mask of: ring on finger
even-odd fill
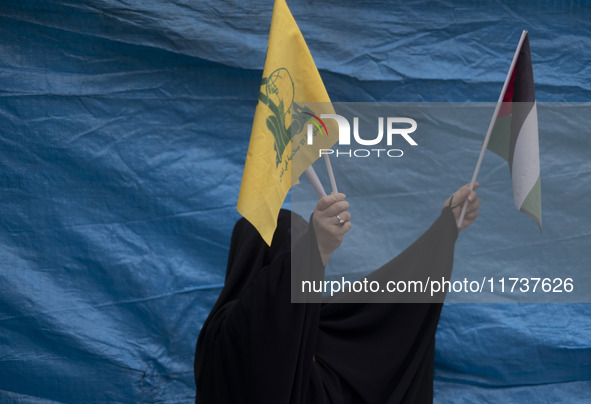
[[[338,223],[339,226],[343,226],[345,224],[345,220],[342,219],[342,217],[341,219],[339,215],[336,215],[336,219],[337,218],[339,222]]]

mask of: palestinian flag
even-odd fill
[[[508,83],[501,107],[488,144],[489,149],[508,161],[512,179],[515,206],[522,212],[536,220],[541,232],[542,226],[541,193],[539,151],[537,112],[530,47],[527,32],[525,32],[521,48],[518,52],[518,58],[513,69],[509,72],[507,77]]]

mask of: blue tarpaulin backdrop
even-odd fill
[[[194,399],[193,354],[197,335],[222,286],[231,230],[238,215],[235,209],[265,55],[273,1],[231,1],[3,0],[0,5],[0,403],[190,403]],[[522,29],[529,29],[538,101],[587,101],[591,99],[591,11],[585,1],[442,1],[288,1],[334,101],[496,101]],[[588,402],[591,392],[591,308],[584,304],[454,304],[445,306],[438,333],[435,385],[436,403],[523,403]],[[560,273],[567,265],[589,266],[591,165],[588,159],[590,148],[589,133],[540,134],[553,148],[542,148],[542,177],[545,221],[551,229],[540,238],[534,224],[501,206],[486,206],[486,180],[483,184],[483,217],[522,221],[531,227],[532,238],[511,238],[513,247],[545,246],[561,240],[567,252],[544,259]],[[458,186],[469,181],[482,137],[440,146],[465,150],[465,170],[455,166]],[[456,260],[462,263],[462,255],[482,248],[487,219],[459,239]],[[399,227],[416,236],[415,219],[401,215]],[[523,254],[535,255],[535,248],[523,248]]]

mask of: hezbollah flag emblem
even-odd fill
[[[306,169],[306,164],[292,165],[292,133],[298,133],[304,126],[306,108],[299,105],[304,102],[331,103],[328,95],[303,37],[284,0],[276,0],[274,7],[266,58],[263,74],[237,206],[238,211],[257,229],[266,243],[270,245],[276,226],[279,210],[292,184],[292,178],[297,178]],[[317,147],[329,148],[337,139],[326,137],[318,142]]]

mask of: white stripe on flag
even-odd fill
[[[523,124],[519,133],[516,141],[511,172],[514,196],[514,201],[517,208],[520,209],[524,201],[540,176],[539,151],[538,135],[537,102],[533,106]]]

